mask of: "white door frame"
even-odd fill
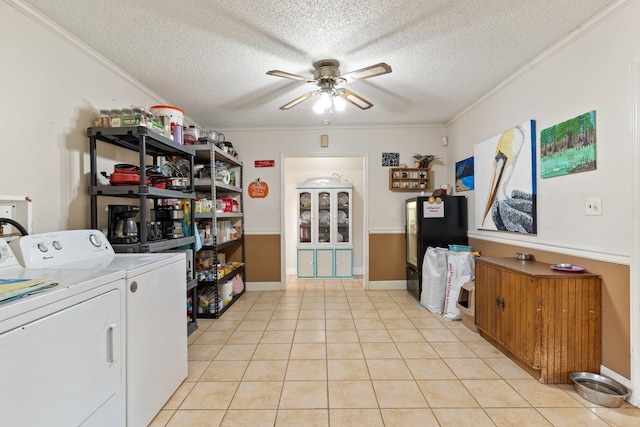
[[[630,344],[631,358],[630,362],[631,382],[631,389],[634,391],[628,401],[635,406],[640,406],[640,270],[639,266],[640,260],[640,54],[632,57],[632,74],[631,78],[632,90],[632,110],[633,118],[632,123],[631,172],[632,188],[631,195],[632,233],[630,279]]]
[[[369,188],[368,184],[369,176],[369,156],[367,152],[345,153],[319,153],[297,152],[281,152],[280,158],[281,210],[281,236],[280,240],[281,256],[281,290],[285,290],[286,286],[286,234],[285,217],[284,213],[286,208],[285,203],[286,172],[285,163],[286,158],[298,157],[313,158],[313,157],[322,158],[358,157],[363,159],[363,183],[364,188],[362,190],[364,203],[363,210],[362,238],[363,254],[363,266],[364,272],[363,283],[364,289],[368,289],[369,277],[369,223],[368,219],[369,201]]]

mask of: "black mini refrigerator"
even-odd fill
[[[467,217],[467,199],[463,196],[443,196],[437,197],[425,196],[406,199],[405,208],[406,266],[407,290],[419,301],[422,288],[422,264],[425,252],[429,246],[447,248],[450,244],[468,245],[467,228],[468,224]]]

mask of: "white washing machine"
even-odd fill
[[[3,281],[0,291],[6,290],[7,282],[19,280],[36,280],[51,279],[58,284],[37,293],[14,298],[0,303],[0,398],[2,413],[0,424],[10,426],[72,426],[111,427],[125,425],[126,379],[124,323],[125,325],[125,281],[123,271],[49,270],[28,270],[20,265],[5,240],[0,239],[0,277]]]
[[[127,427],[146,427],[187,376],[186,275],[186,257],[184,253],[131,254],[116,254],[104,234],[97,230],[71,230],[65,231],[24,236],[10,243],[11,247],[22,265],[28,268],[97,271],[124,271],[125,284],[126,330],[126,353]]]

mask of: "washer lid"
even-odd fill
[[[59,266],[59,268],[70,270],[109,271],[122,271],[127,278],[152,270],[161,266],[185,259],[185,253],[154,253],[152,254],[120,254],[110,255],[99,258],[74,262]]]
[[[99,270],[101,271],[79,270],[44,269],[25,269],[21,267],[0,269],[0,276],[4,279],[50,279],[59,282],[57,286],[50,288],[43,292],[11,300],[0,304],[0,322],[9,318],[43,307],[84,292],[109,284],[116,284],[124,279],[124,271]]]

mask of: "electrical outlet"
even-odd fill
[[[602,197],[586,197],[585,200],[585,215],[590,216],[602,216]]]

